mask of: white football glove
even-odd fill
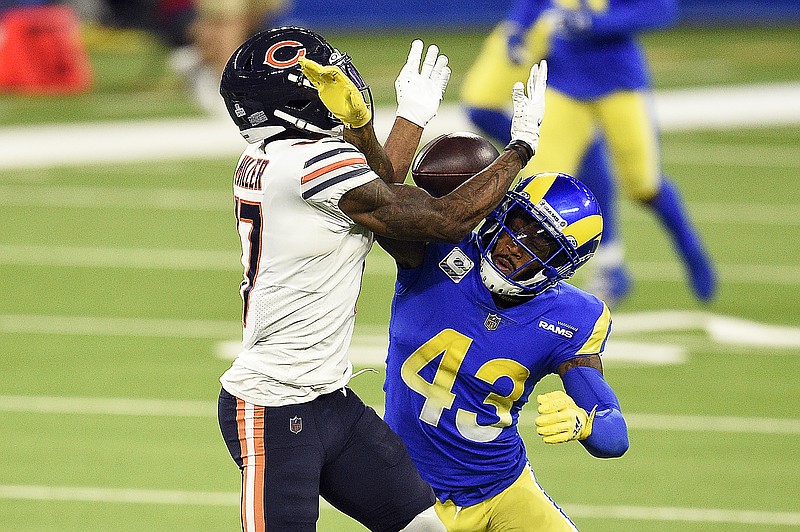
[[[522,82],[516,82],[512,90],[513,112],[511,127],[511,146],[516,142],[524,142],[530,149],[530,157],[534,155],[538,147],[540,126],[543,120],[545,108],[545,93],[547,74],[547,62],[543,60],[539,63],[532,66],[527,84],[527,96]],[[528,163],[523,158],[523,163]]]
[[[451,74],[451,69],[447,66],[448,58],[444,55],[439,55],[439,48],[435,45],[429,46],[420,72],[420,61],[422,56],[423,42],[417,39],[412,42],[407,61],[395,82],[398,105],[396,115],[423,127],[436,115]]]

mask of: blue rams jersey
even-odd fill
[[[470,506],[499,493],[515,481],[527,463],[526,450],[517,429],[517,418],[535,385],[544,375],[556,372],[559,364],[574,357],[602,353],[610,328],[610,315],[603,301],[564,282],[519,305],[506,309],[498,308],[479,277],[480,258],[474,234],[457,245],[428,243],[423,264],[416,269],[400,269],[392,306],[386,383],[386,421],[403,439],[423,478],[431,484],[440,502],[450,499],[459,506]]]
[[[620,90],[640,90],[648,88],[651,82],[642,47],[637,40],[637,33],[667,26],[678,20],[677,0],[601,0],[590,2],[569,2],[554,0],[540,3],[544,5],[551,4],[564,11],[578,11],[589,21],[586,29],[581,31],[556,31],[552,39],[550,53],[548,57],[548,86],[576,99],[593,99]]]

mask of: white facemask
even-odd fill
[[[487,257],[481,257],[480,273],[482,281],[486,288],[492,292],[499,295],[510,296],[520,295],[523,291],[521,287],[511,283],[494,265],[491,261],[491,253],[489,252]],[[530,279],[518,282],[522,286],[530,286],[547,279],[542,270]]]

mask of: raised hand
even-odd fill
[[[316,87],[321,100],[330,111],[349,128],[360,128],[367,124],[371,118],[371,112],[361,93],[350,78],[337,66],[332,65],[324,66],[302,56],[299,61],[303,75]]]
[[[545,108],[545,94],[547,74],[547,62],[543,60],[539,63],[534,65],[531,69],[527,85],[527,96],[522,82],[516,82],[512,90],[513,113],[511,127],[511,141],[508,146],[519,153],[524,167],[535,154],[538,147],[540,126],[543,120]]]
[[[451,75],[447,56],[439,54],[439,48],[435,45],[430,45],[420,68],[423,45],[422,40],[413,40],[407,61],[395,82],[398,105],[397,116],[423,127],[436,115]]]

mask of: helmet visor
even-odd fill
[[[335,49],[330,58],[330,64],[339,67],[344,73],[354,84],[361,94],[368,108],[372,109],[372,98],[368,84],[364,80],[360,73],[352,62],[351,57],[346,53],[343,54]]]
[[[358,90],[361,91],[367,90],[368,86],[355,66],[353,65],[351,57],[346,53],[343,54],[337,50],[334,50],[330,57],[330,64],[339,67],[355,85]]]

